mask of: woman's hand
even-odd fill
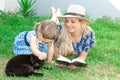
[[[79,69],[78,68],[78,67],[74,65],[70,65],[67,67],[73,70]]]

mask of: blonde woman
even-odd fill
[[[16,55],[20,55],[27,54],[25,55],[29,54],[33,54],[39,58],[41,60],[45,60],[48,56],[48,62],[50,62],[51,64],[52,60],[52,59],[54,51],[54,39],[57,39],[58,37],[58,30],[57,25],[54,21],[48,20],[44,20],[46,21],[43,21],[39,23],[38,22],[35,26],[35,30],[30,31],[26,31],[22,32],[15,37],[14,46],[13,45],[13,50],[15,54]]]
[[[51,20],[53,20],[57,23],[58,23],[58,27],[60,32],[60,36],[58,40],[57,41],[57,45],[56,43],[57,48],[56,53],[59,53],[57,54],[56,54],[58,58],[56,59],[59,60],[61,58],[66,59],[68,59],[64,56],[77,55],[77,58],[73,59],[73,61],[77,61],[79,62],[81,66],[85,67],[88,64],[85,61],[87,57],[89,51],[92,46],[93,48],[95,41],[95,36],[93,30],[88,26],[86,25],[93,23],[89,20],[85,18],[85,9],[84,7],[80,5],[73,4],[69,6],[65,14],[66,15],[60,15],[60,11],[59,8],[56,12],[56,10],[53,6],[52,8],[51,6],[52,16]],[[58,22],[58,17],[63,19],[63,23],[62,24]],[[68,66],[73,69],[74,69],[77,67],[73,65]],[[59,65],[61,65],[60,63]]]

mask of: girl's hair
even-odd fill
[[[64,56],[69,56],[76,53],[74,50],[73,46],[72,45],[72,40],[71,35],[68,31],[64,24],[62,26],[62,31],[56,43],[57,49],[56,47],[57,51],[56,49],[57,53],[58,53]]]
[[[44,38],[49,39],[57,39],[58,37],[59,32],[58,29],[57,25],[54,21],[48,20],[44,20],[46,21],[42,21],[41,23],[36,23],[35,27],[36,35],[38,31],[39,32],[40,32]]]

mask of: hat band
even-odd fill
[[[76,16],[85,17],[84,15],[76,13],[72,13],[70,12],[65,14],[66,15],[72,15]]]

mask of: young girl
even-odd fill
[[[15,54],[16,55],[29,54],[33,54],[39,58],[41,60],[45,60],[47,57],[48,55],[48,62],[52,62],[52,59],[54,51],[54,40],[58,38],[58,29],[56,23],[54,21],[46,20],[40,23],[37,23],[35,26],[35,30],[31,31],[26,31],[22,32],[15,37],[14,46],[13,45],[13,50]]]
[[[88,51],[89,51],[91,47],[93,47],[95,42],[95,38],[93,30],[88,26],[85,24],[89,24],[93,23],[89,20],[85,18],[85,9],[84,7],[80,5],[73,4],[69,6],[65,15],[58,15],[60,14],[59,9],[57,12],[54,7],[51,8],[52,12],[52,19],[50,20],[56,21],[54,22],[58,23],[58,18],[62,18],[63,20],[63,24],[59,23],[58,26],[59,29],[61,33],[59,38],[57,42],[58,44],[57,43],[58,50],[57,48],[59,55],[58,53],[57,59],[63,58],[64,59],[68,59],[64,57],[63,56],[67,56],[75,54],[76,56],[77,54],[77,58],[76,58],[71,61],[76,61],[80,63],[81,66],[85,66],[88,64],[85,61],[87,57],[88,53]],[[77,66],[71,65],[70,68],[75,69],[76,67]],[[62,56],[60,56],[61,54]]]

